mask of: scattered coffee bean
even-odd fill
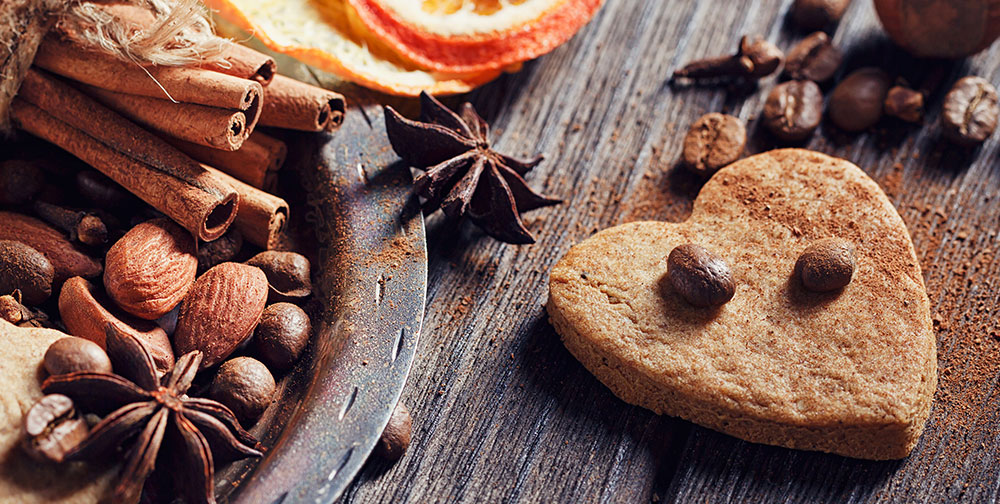
[[[198,260],[198,272],[201,273],[220,263],[232,260],[240,251],[243,245],[243,235],[233,226],[222,237],[210,242],[202,242],[199,247],[197,252]]]
[[[311,336],[312,329],[309,317],[302,309],[292,303],[280,302],[266,307],[254,332],[253,343],[256,355],[272,370],[281,371],[288,369],[296,362],[307,345]]]
[[[264,271],[269,285],[268,302],[288,301],[309,296],[312,290],[310,275],[310,264],[307,258],[300,253],[269,250],[258,254],[245,263],[249,265],[257,267]]]
[[[40,168],[33,162],[22,160],[9,160],[0,163],[0,205],[10,205],[15,206],[25,204],[41,190],[44,181],[44,177]]]
[[[888,92],[884,104],[884,110],[885,114],[908,122],[917,123],[922,121],[924,113],[924,97],[922,93],[904,86],[897,85],[892,87]]]
[[[20,289],[24,304],[37,305],[50,298],[54,276],[54,268],[50,261],[41,253],[35,249],[21,242],[9,240],[0,240],[0,293],[9,293]]]
[[[96,170],[80,170],[75,176],[76,186],[80,195],[95,206],[107,210],[118,211],[130,206],[135,202],[135,198],[114,181]]]
[[[746,140],[746,130],[742,122],[737,118],[729,115],[718,113],[710,113],[701,117],[691,126],[684,139],[682,158],[689,170],[704,177],[710,176],[723,167],[739,159],[745,146]]]
[[[985,79],[969,75],[957,81],[945,98],[941,117],[944,136],[956,144],[970,146],[981,143],[992,135],[997,125],[1000,108],[996,89]]]
[[[788,54],[784,69],[786,75],[795,80],[811,80],[817,82],[824,82],[833,76],[841,65],[842,59],[842,52],[830,42],[829,36],[825,32],[817,31],[800,41]]]
[[[821,90],[815,82],[807,80],[796,81],[792,80],[775,86],[769,94],[764,106],[763,116],[764,124],[777,139],[784,141],[800,141],[811,135],[819,125],[822,119],[823,103],[823,98]]]
[[[683,244],[673,249],[668,256],[668,277],[673,288],[691,304],[700,307],[707,307],[721,305],[733,298],[735,291],[735,285],[730,268],[722,258],[695,244]]]
[[[407,449],[411,441],[412,427],[412,419],[408,410],[404,403],[400,400],[396,405],[391,415],[388,423],[375,447],[375,451],[378,456],[391,461],[395,461],[401,458]]]
[[[209,396],[231,409],[244,424],[252,424],[261,416],[271,402],[276,390],[276,385],[272,375],[264,364],[257,360],[249,357],[237,357],[222,364],[209,389]]]
[[[809,246],[800,256],[797,261],[795,267],[801,278],[802,284],[806,289],[817,292],[825,292],[839,289],[850,283],[855,267],[855,250],[852,244],[845,240],[837,238],[826,238],[818,241]]]
[[[43,359],[44,366],[50,375],[60,375],[79,372],[112,373],[111,361],[105,351],[97,344],[85,339],[77,337],[66,337],[58,340],[51,344],[45,353]]]
[[[815,30],[821,29],[833,23],[839,22],[850,3],[850,0],[796,0],[792,9],[793,19],[797,25],[804,29]]]
[[[696,60],[674,72],[673,77],[693,79],[742,78],[759,79],[771,74],[779,67],[784,58],[783,52],[774,44],[759,36],[745,36],[741,38],[738,51],[735,55]]]
[[[865,67],[855,71],[842,80],[834,89],[829,99],[828,110],[830,118],[837,127],[849,132],[857,132],[869,128],[879,121],[882,115],[884,102],[891,83],[889,76],[882,70],[872,67]]]
[[[69,397],[57,393],[41,397],[25,414],[22,430],[22,447],[33,458],[40,461],[62,462],[66,454],[76,447],[87,435],[89,430],[86,421],[82,419],[76,411],[73,402]]]

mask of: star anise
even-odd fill
[[[110,501],[117,503],[135,503],[140,498],[145,480],[153,470],[162,445],[171,456],[171,469],[177,491],[183,491],[188,502],[214,503],[214,452],[219,459],[231,460],[262,455],[256,448],[258,442],[241,427],[231,411],[218,402],[186,395],[198,371],[202,356],[200,351],[189,352],[178,359],[172,371],[158,379],[151,355],[136,337],[120,332],[109,323],[106,327],[107,351],[117,374],[82,372],[51,376],[41,386],[46,394],[60,393],[68,396],[83,410],[105,416],[79,445],[66,454],[65,460],[84,460],[112,456],[117,449],[128,447],[121,472]],[[168,442],[163,444],[164,436],[169,436]]]
[[[521,221],[520,213],[561,202],[559,199],[546,197],[532,190],[521,177],[544,160],[541,155],[529,160],[521,160],[498,153],[491,148],[488,125],[477,113],[470,103],[464,103],[457,115],[427,93],[421,93],[420,121],[407,120],[389,106],[385,107],[386,130],[394,151],[409,164],[424,171],[414,181],[418,194],[425,198],[424,209],[430,211],[440,208],[450,217],[457,218],[467,215],[477,225],[496,239],[515,244],[534,244],[534,239]]]

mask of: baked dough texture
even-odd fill
[[[46,375],[41,363],[44,353],[52,342],[68,335],[55,330],[34,328],[19,328],[0,318],[0,440],[0,504],[33,504],[37,503],[72,504],[98,503],[110,487],[115,471],[85,463],[58,464],[38,462],[26,455],[20,446],[21,432],[23,417],[34,403],[42,396],[40,385]]]
[[[547,312],[568,350],[621,399],[661,414],[676,416],[749,441],[875,460],[904,458],[913,449],[928,417],[937,380],[936,344],[921,270],[905,224],[877,184],[850,162],[807,150],[783,149],[756,155],[730,165],[714,175],[701,190],[686,223],[636,222],[605,229],[570,249],[551,271]],[[674,292],[666,277],[668,252],[685,242],[702,245],[728,261],[737,284],[734,299],[719,308],[695,308]],[[799,254],[815,240],[834,236],[853,241],[858,253],[853,281],[840,291],[821,293],[805,292],[793,269]]]

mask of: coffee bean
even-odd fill
[[[792,16],[797,25],[803,28],[813,30],[818,30],[827,26],[840,20],[850,3],[850,0],[796,0],[792,9]]]
[[[883,112],[883,104],[891,83],[889,76],[882,70],[872,67],[865,67],[855,71],[842,80],[834,89],[829,99],[828,110],[830,118],[837,127],[849,132],[856,132],[869,128],[879,121]]]
[[[850,283],[855,267],[855,250],[852,244],[845,240],[837,238],[828,238],[819,240],[811,245],[801,254],[796,263],[795,268],[798,273],[805,288],[812,291],[825,292],[839,289]]]
[[[40,252],[34,248],[18,241],[0,240],[0,294],[7,294],[20,289],[24,304],[37,305],[48,299],[51,294],[54,275],[54,268],[50,261]]]
[[[375,451],[377,455],[388,460],[393,461],[398,460],[406,451],[411,441],[412,419],[407,408],[403,402],[399,400],[391,415],[388,423],[375,447]]]
[[[813,133],[819,125],[822,118],[823,104],[823,98],[821,90],[815,82],[807,80],[800,81],[789,81],[775,86],[769,94],[764,106],[763,116],[764,124],[775,137],[783,141],[798,141],[806,138]]]
[[[695,244],[684,244],[673,249],[668,256],[668,277],[673,288],[691,304],[700,307],[718,306],[727,302],[735,295],[735,285],[730,268],[722,258]]]
[[[969,75],[957,81],[945,98],[941,117],[944,136],[958,145],[971,146],[982,142],[991,136],[997,125],[1000,108],[996,89],[985,79]]]
[[[825,32],[817,31],[800,41],[788,54],[784,70],[787,76],[795,80],[811,80],[817,82],[824,82],[835,74],[842,62],[842,52],[833,45]]]
[[[884,110],[885,114],[909,122],[917,123],[922,121],[924,113],[924,97],[922,93],[906,87],[897,85],[890,89],[884,102]]]
[[[743,151],[746,141],[746,131],[742,122],[737,118],[729,115],[718,113],[709,113],[701,117],[691,126],[684,139],[682,157],[684,163],[690,171],[705,177],[712,175],[721,168],[739,159]]]
[[[50,375],[58,375],[79,372],[112,373],[112,365],[106,352],[97,344],[85,339],[77,337],[67,337],[58,340],[51,344],[44,355],[43,362],[46,369]]]
[[[272,304],[266,307],[254,332],[253,341],[256,355],[270,368],[276,371],[280,371],[290,368],[299,357],[307,345],[311,336],[311,323],[307,314],[299,307],[291,303],[284,302]]]
[[[245,425],[254,423],[268,407],[272,400],[276,390],[276,385],[272,375],[264,364],[257,360],[249,357],[238,357],[225,362],[221,365],[209,389],[209,396],[213,399],[228,407]]]
[[[66,455],[88,436],[88,424],[78,414],[71,399],[62,394],[51,394],[42,397],[30,408],[25,416],[22,431],[22,445],[26,453],[36,460],[45,461],[62,462]]]

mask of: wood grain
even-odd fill
[[[403,398],[413,414],[413,443],[404,458],[393,466],[371,459],[341,502],[894,502],[995,501],[1000,495],[1000,474],[994,454],[1000,451],[998,384],[1000,380],[1000,259],[997,255],[1000,220],[1000,169],[997,137],[971,152],[953,149],[939,139],[937,123],[941,99],[953,80],[969,73],[1000,81],[1000,44],[972,58],[947,65],[945,87],[932,96],[924,127],[883,120],[873,131],[849,136],[826,124],[805,146],[854,161],[885,188],[910,228],[923,268],[939,337],[940,386],[928,428],[912,456],[900,462],[869,462],[752,444],[622,403],[594,379],[563,347],[544,315],[548,271],[569,247],[602,228],[636,219],[684,220],[702,182],[677,168],[683,132],[702,113],[722,110],[746,120],[752,137],[748,151],[761,152],[777,145],[756,120],[774,77],[751,88],[670,86],[667,79],[673,69],[693,58],[731,52],[743,33],[760,33],[786,49],[803,36],[785,21],[792,0],[746,2],[678,0],[672,2],[609,0],[593,21],[566,45],[467,96],[494,126],[497,149],[520,156],[544,151],[548,159],[527,178],[534,188],[566,198],[563,205],[529,213],[526,220],[539,243],[520,247],[500,244],[469,225],[431,217],[427,223],[430,251],[428,307],[417,358]],[[930,66],[895,49],[882,34],[869,1],[854,1],[834,37],[847,52],[845,71],[874,64],[917,83]],[[349,88],[344,92],[363,103],[387,101]],[[415,104],[403,102],[404,110],[415,111]]]

